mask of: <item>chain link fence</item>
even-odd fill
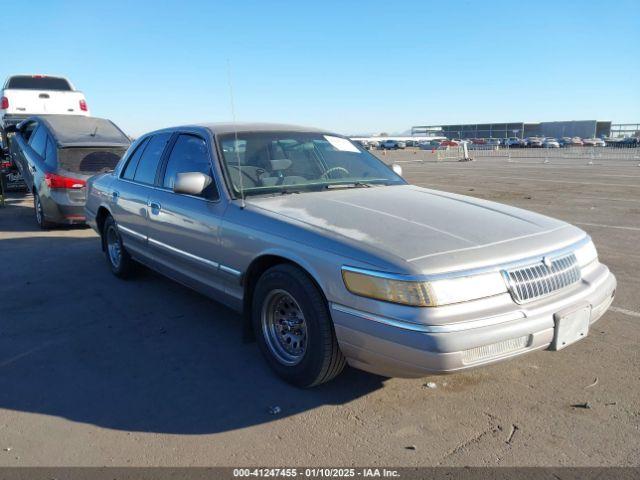
[[[584,160],[588,162],[604,162],[613,160],[628,161],[635,161],[640,162],[640,147],[629,145],[622,145],[613,147],[589,146],[577,146],[554,148],[541,147],[535,148],[527,148],[493,147],[481,145],[476,145],[471,149],[470,154],[473,158],[478,159],[485,157],[500,157],[510,159],[537,159],[543,161],[557,159]]]
[[[626,164],[633,164],[640,165],[640,145],[596,146],[577,146],[554,148],[541,147],[537,148],[524,147],[518,148],[490,145],[470,145],[466,152],[462,146],[454,146],[426,149],[408,149],[403,151],[401,161],[457,162],[471,159],[480,160],[484,158],[501,159],[510,162],[531,161],[545,163],[551,163],[561,161],[570,161],[571,163],[600,164],[619,162]]]

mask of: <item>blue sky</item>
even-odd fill
[[[134,135],[164,126],[203,121],[227,121],[231,120],[227,67],[230,62],[238,121],[278,121],[317,126],[345,133],[399,132],[417,124],[588,119],[640,122],[640,4],[639,0],[597,1],[388,1],[175,1],[117,0],[89,1],[1,0],[0,15],[5,32],[15,39],[0,65],[0,77],[16,73],[48,73],[68,76],[86,96],[93,115],[110,118]]]

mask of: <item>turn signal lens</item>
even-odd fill
[[[416,306],[431,306],[426,284],[421,282],[405,281],[396,280],[382,277],[378,277],[343,269],[342,274],[344,282],[348,290],[353,293],[362,296],[395,303]]]
[[[598,259],[598,254],[595,246],[591,240],[589,242],[583,245],[576,250],[574,252],[577,262],[580,267],[584,267]]]

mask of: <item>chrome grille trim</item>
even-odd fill
[[[504,276],[512,296],[517,303],[524,303],[544,297],[577,283],[581,278],[581,272],[574,254],[570,253],[550,260],[550,267],[543,262],[532,264],[525,266],[503,271]]]

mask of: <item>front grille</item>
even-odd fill
[[[522,303],[540,298],[567,287],[577,282],[581,279],[581,273],[575,256],[573,253],[556,258],[546,262],[542,262],[515,269],[505,271],[512,295],[517,303]]]

